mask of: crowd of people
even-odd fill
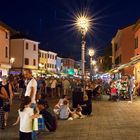
[[[2,81],[0,85],[0,129],[4,129],[7,126],[8,118],[10,112],[10,108],[13,103],[14,96],[18,96],[21,101],[18,112],[18,116],[16,122],[12,125],[17,125],[20,121],[20,126],[19,130],[20,134],[20,140],[31,140],[35,138],[37,133],[41,130],[45,130],[45,128],[51,132],[56,131],[57,127],[57,119],[66,120],[82,119],[92,115],[92,100],[101,100],[103,95],[109,96],[109,100],[117,101],[129,99],[131,103],[135,97],[139,95],[140,89],[140,84],[134,80],[134,76],[127,77],[123,77],[118,80],[111,80],[107,81],[98,79],[92,81],[88,80],[82,81],[82,79],[76,78],[60,78],[48,77],[50,78],[40,77],[34,78],[30,69],[25,70],[23,75],[17,76],[10,76],[12,75],[2,77]],[[33,129],[33,121],[38,118],[42,118],[42,124],[41,128]],[[54,99],[59,99],[57,104],[52,109],[49,105],[47,100]],[[45,127],[43,129],[43,123]]]

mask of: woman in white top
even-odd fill
[[[17,125],[19,122],[20,120],[20,131],[19,129],[20,136],[20,140],[32,140],[32,119],[38,116],[34,115],[33,109],[29,106],[31,106],[31,98],[28,96],[27,96],[25,97],[24,98],[20,106],[20,109],[18,110],[19,116],[16,122],[17,123],[12,124],[15,125]]]

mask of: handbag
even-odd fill
[[[44,119],[42,115],[40,115],[40,117],[38,119],[38,130],[40,131],[44,131],[45,129],[45,124]]]

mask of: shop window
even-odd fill
[[[25,58],[25,65],[29,65],[29,59],[27,58]]]

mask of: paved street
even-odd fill
[[[59,121],[58,124],[58,130],[54,133],[48,134],[50,133],[44,133],[40,134],[38,139],[41,140],[93,140],[140,140],[140,100],[138,100],[131,104],[125,101],[123,102],[116,102],[102,101],[94,102],[93,105],[93,110],[94,116],[90,117],[84,119],[71,121]],[[0,140],[18,140],[18,127],[8,126],[4,131],[0,131]],[[16,118],[15,119],[17,106],[12,107],[12,112],[13,112],[10,116],[10,120],[9,124],[12,124]]]

